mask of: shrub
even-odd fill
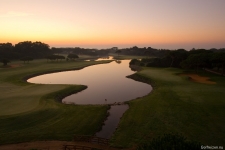
[[[181,135],[175,134],[165,134],[161,137],[159,137],[149,142],[150,141],[146,141],[138,146],[137,150],[199,150],[201,148],[201,144],[198,142],[191,141],[187,141],[186,138]]]

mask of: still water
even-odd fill
[[[117,127],[119,123],[120,119],[125,111],[130,107],[127,105],[113,105],[115,106],[111,106],[110,110],[108,111],[110,116],[107,119],[104,123],[104,125],[102,127],[101,131],[97,132],[96,135],[98,137],[106,138],[109,139],[113,134],[113,133]]]
[[[29,79],[28,82],[32,83],[45,84],[78,84],[87,85],[88,88],[78,93],[69,96],[63,99],[63,103],[84,104],[116,104],[133,99],[144,96],[151,92],[152,88],[150,85],[127,78],[125,77],[134,73],[129,67],[130,60],[122,60],[120,61],[114,61],[110,63],[91,66],[85,68],[80,70],[68,71],[48,74],[42,75]],[[128,105],[112,105],[109,110],[109,115],[103,126],[102,125],[102,130],[96,133],[96,136],[104,138],[110,138],[116,129],[119,122],[123,114],[129,107]]]
[[[87,67],[83,69],[79,70],[61,72],[42,75],[30,79],[27,81],[31,83],[52,84],[78,84],[87,85],[88,87],[87,89],[78,93],[69,96],[63,99],[63,103],[86,104],[112,104],[126,101],[130,100],[147,95],[152,89],[151,85],[144,83],[135,81],[125,77],[134,73],[136,73],[129,68],[129,60],[121,60],[119,63],[115,61],[105,64],[101,64]]]
[[[109,60],[113,60],[115,59],[111,56],[105,56],[107,57],[102,57],[95,60],[96,61]]]

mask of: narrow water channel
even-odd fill
[[[97,137],[107,138],[108,139],[112,136],[118,125],[121,117],[122,117],[124,113],[129,107],[128,105],[113,105],[108,112],[109,112],[109,116],[102,127],[102,129],[98,132],[96,134]]]
[[[88,87],[87,89],[78,93],[65,97],[62,101],[63,103],[84,105],[89,104],[105,104],[109,105],[121,103],[140,97],[144,96],[151,92],[152,88],[151,85],[133,80],[126,77],[127,76],[136,73],[129,68],[129,64],[130,60],[122,60],[118,62],[114,61],[106,64],[101,64],[87,67],[80,70],[68,71],[63,72],[53,73],[42,75],[26,80],[31,83],[54,84],[78,84],[87,85]],[[120,119],[125,111],[128,109],[128,105],[118,105],[116,106],[112,106],[108,113],[110,114],[100,132],[96,133],[96,135],[105,138],[110,138],[113,133],[116,129]]]

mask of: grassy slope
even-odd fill
[[[60,96],[62,93],[70,91],[79,91],[85,88],[84,86],[78,85],[46,85],[30,84],[22,81],[22,78],[28,75],[43,72],[61,70],[65,70],[73,68],[76,69],[101,62],[83,62],[79,61],[75,62],[46,62],[46,60],[37,60],[28,64],[24,64],[21,62],[13,62],[13,64],[18,64],[20,67],[4,69],[0,69],[1,74],[0,79],[0,88],[1,92],[0,97],[0,144],[37,140],[71,140],[73,134],[94,134],[100,127],[102,122],[105,118],[108,107],[106,106],[87,106],[65,105],[53,101],[55,96]]]
[[[225,103],[224,99],[225,95],[225,85],[224,87],[225,79],[217,75],[203,74],[208,76],[210,75],[212,80],[216,81],[218,84],[214,85],[210,85],[192,82],[187,80],[187,77],[182,77],[175,74],[182,70],[167,68],[168,69],[156,68],[146,68],[138,74],[148,77],[153,81],[154,89],[148,96],[134,100],[129,102],[130,108],[123,116],[118,129],[112,139],[112,145],[116,146],[129,147],[161,135],[172,132],[182,134],[191,140],[199,141],[207,145],[223,145],[225,142]]]

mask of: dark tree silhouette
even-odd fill
[[[65,58],[65,56],[59,55],[57,55],[57,58],[61,60],[64,60]]]
[[[20,60],[23,61],[24,61],[25,64],[27,62],[28,63],[34,59],[30,57],[24,57]]]
[[[69,54],[67,57],[68,59],[75,60],[75,59],[79,58],[79,56],[75,54]]]
[[[7,64],[11,61],[7,59],[2,59],[1,61],[3,64],[3,66],[7,66]]]
[[[200,53],[198,54],[194,54],[190,55],[187,59],[182,62],[181,65],[184,68],[194,68],[197,73],[199,69],[200,68],[207,67],[210,59],[210,55],[206,53]]]
[[[1,58],[5,58],[12,59],[16,58],[18,55],[18,54],[14,52],[14,46],[10,43],[0,43],[0,54]]]
[[[174,66],[173,65],[173,63],[176,57],[177,57],[176,54],[177,54],[176,51],[169,51],[169,54],[168,54],[171,59],[170,67]]]
[[[15,52],[16,52],[23,56],[24,58],[24,55],[27,56],[34,58],[44,58],[45,56],[50,54],[51,52],[49,48],[49,45],[41,42],[35,42],[27,41],[23,41],[25,42],[21,42],[15,45]]]
[[[202,144],[199,142],[187,140],[187,138],[181,135],[177,134],[165,134],[162,136],[160,136],[151,140],[143,140],[143,142],[142,143],[138,145],[137,150],[181,150],[179,149],[186,150],[198,150],[201,146]]]
[[[118,55],[118,57],[121,52],[121,50],[116,50],[115,54],[116,52]]]
[[[225,69],[225,52],[220,52],[218,53],[214,53],[212,56],[211,60],[215,65],[216,63],[216,66],[218,67],[218,71],[221,66],[222,70],[222,75],[224,75],[225,71],[224,73]]]
[[[61,55],[49,55],[45,58],[47,58],[47,60],[52,60],[50,61],[58,60],[56,61],[61,60],[65,59],[65,57]]]
[[[145,52],[144,50],[144,55],[147,55],[149,58],[151,55],[151,51],[147,50]]]
[[[181,62],[187,58],[188,54],[188,52],[186,50],[182,49],[177,49],[179,50],[169,51],[168,52],[168,58],[169,56],[171,60],[170,65],[170,67],[179,67]]]

